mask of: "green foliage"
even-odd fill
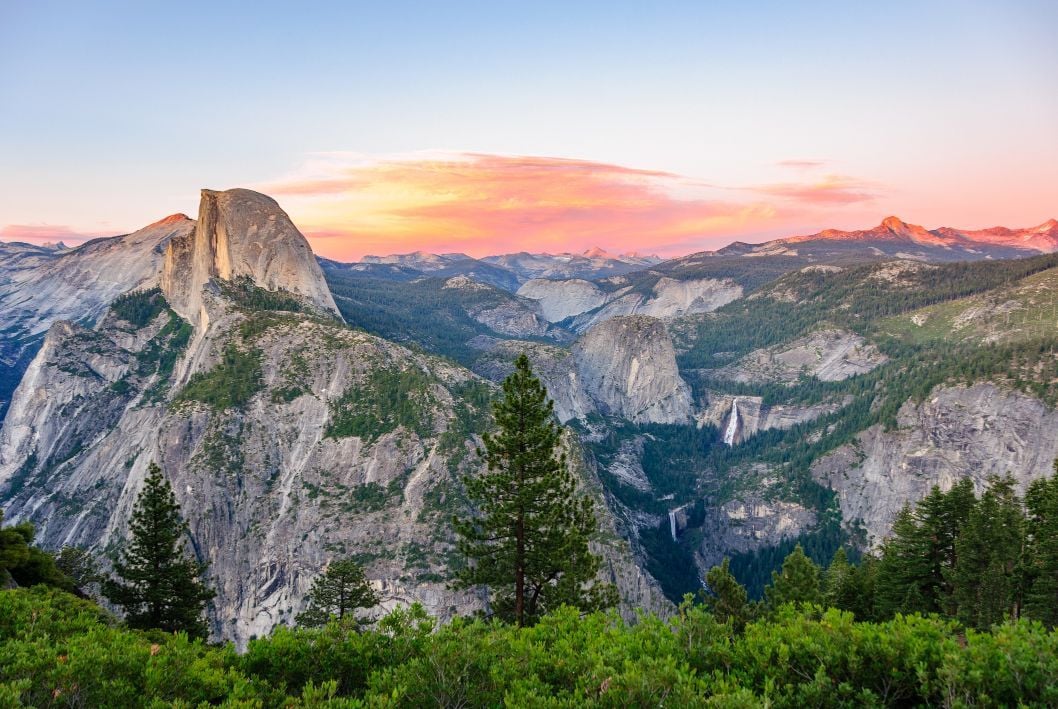
[[[326,436],[334,438],[355,436],[371,441],[402,426],[424,437],[432,432],[431,410],[435,400],[431,390],[435,382],[428,374],[414,367],[404,369],[377,367],[368,372],[363,383],[349,388],[331,406],[331,419],[326,430]]]
[[[152,463],[135,506],[130,524],[131,537],[113,566],[118,578],[104,581],[103,592],[110,601],[125,608],[127,625],[135,628],[185,632],[195,637],[205,637],[208,631],[204,615],[205,605],[216,594],[200,580],[207,566],[187,557],[183,546],[189,529],[182,518],[171,487],[156,464]]]
[[[820,569],[805,553],[801,546],[797,545],[784,561],[781,571],[773,572],[771,584],[764,589],[765,602],[771,609],[776,609],[785,604],[819,604],[822,600],[820,581]]]
[[[324,625],[333,619],[339,622],[351,622],[355,625],[357,621],[352,612],[359,608],[369,608],[378,604],[380,599],[367,580],[362,567],[353,559],[333,560],[323,573],[314,580],[313,585],[307,597],[307,608],[296,617],[299,624],[308,627],[318,627]]]
[[[230,342],[224,349],[220,362],[211,370],[194,374],[176,398],[176,402],[197,401],[206,404],[218,410],[223,410],[244,407],[254,395],[263,389],[260,351],[253,348],[242,349]]]
[[[55,564],[57,569],[70,580],[76,588],[82,591],[93,585],[103,581],[103,576],[100,571],[98,561],[94,555],[86,549],[73,546],[63,546],[59,553],[55,555]]]
[[[1020,502],[1014,490],[1014,480],[1009,477],[993,480],[979,502],[970,512],[958,535],[955,546],[957,562],[951,572],[957,615],[965,625],[979,629],[987,629],[1009,618],[1017,617],[1021,599],[1020,578],[1024,540],[1024,518]]]
[[[750,611],[746,589],[735,578],[729,568],[729,559],[725,558],[720,566],[714,566],[708,571],[705,580],[708,591],[704,604],[718,621],[731,623],[735,630],[741,630],[749,618]]]
[[[1026,493],[1025,503],[1026,507],[1025,572],[1025,615],[1043,621],[1048,627],[1058,626],[1058,461],[1055,465],[1056,475],[1048,479],[1033,481]]]
[[[486,473],[464,479],[468,498],[480,511],[480,516],[453,520],[459,537],[458,547],[469,563],[458,573],[458,585],[464,589],[484,585],[490,589],[493,615],[523,625],[532,623],[549,610],[564,604],[589,610],[615,605],[617,592],[612,585],[596,582],[601,559],[588,550],[589,540],[598,532],[592,501],[586,495],[576,495],[575,480],[567,466],[565,455],[559,452],[561,432],[554,420],[553,405],[540,381],[532,373],[527,356],[522,353],[515,362],[515,370],[503,383],[503,399],[493,404],[498,433],[484,435]]]
[[[72,580],[57,567],[53,556],[33,545],[35,531],[32,523],[26,522],[11,526],[3,527],[3,512],[0,508],[0,589],[12,583],[22,586],[32,586],[40,584],[70,590],[74,588]]]
[[[1044,707],[1058,703],[1058,635],[1037,623],[1022,621],[999,626],[992,632],[961,631],[954,621],[903,615],[886,622],[854,622],[851,613],[808,606],[800,610],[788,606],[769,618],[748,622],[742,632],[718,620],[703,607],[684,603],[667,622],[648,615],[629,626],[614,615],[559,608],[529,628],[462,618],[438,628],[419,606],[397,610],[380,620],[374,629],[361,631],[336,622],[317,629],[277,628],[270,637],[252,640],[241,656],[229,645],[209,645],[182,635],[149,634],[117,627],[113,619],[93,605],[53,589],[38,588],[0,592],[0,699],[13,706],[145,706],[370,707],[509,706],[598,707],[678,706],[683,707],[1015,706]]]
[[[240,276],[230,281],[220,281],[222,293],[239,306],[249,311],[285,311],[298,313],[306,311],[307,307],[299,297],[288,291],[280,289],[276,291],[268,290],[259,286],[248,276]]]
[[[111,305],[112,312],[119,318],[129,323],[138,329],[147,325],[159,314],[169,308],[160,289],[156,287],[151,289],[132,291],[118,297]]]

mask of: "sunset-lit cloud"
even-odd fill
[[[799,159],[790,159],[786,160],[782,160],[776,163],[780,167],[802,170],[806,170],[820,168],[827,164],[825,160]]]
[[[32,225],[10,224],[0,228],[0,241],[14,241],[35,244],[62,242],[68,246],[72,246],[102,235],[102,233],[85,233],[77,231],[66,225]]]
[[[772,231],[817,204],[833,207],[870,199],[865,183],[838,175],[811,182],[734,188],[722,187],[668,172],[576,159],[435,152],[377,158],[338,153],[317,155],[293,176],[257,186],[281,202],[321,255],[344,259],[417,250],[465,252],[475,256],[512,251],[578,251],[597,245],[614,252],[637,250],[669,255],[725,245],[734,236]]]
[[[791,199],[803,204],[828,206],[843,205],[872,201],[877,198],[879,190],[877,186],[863,180],[843,175],[827,175],[821,179],[806,183],[796,183],[790,182],[767,185],[755,188],[758,192],[776,197]]]

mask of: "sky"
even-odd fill
[[[67,241],[129,232],[177,211],[195,216],[200,188],[250,187],[275,196],[320,254],[339,259],[422,250],[480,255],[517,251],[579,251],[593,246],[667,256],[831,228],[865,228],[892,214],[925,227],[1032,226],[1058,214],[1058,4],[1050,0],[838,2],[407,2],[68,2],[0,0],[0,240]]]

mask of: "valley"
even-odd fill
[[[481,258],[457,254],[372,257],[350,264],[318,258],[275,200],[250,190],[204,191],[197,220],[175,215],[132,234],[64,250],[0,244],[3,426],[0,430],[0,504],[7,520],[34,522],[43,547],[84,546],[104,555],[126,532],[132,504],[150,462],[160,464],[186,511],[196,554],[211,561],[210,579],[219,592],[210,620],[213,635],[244,645],[296,617],[315,571],[340,554],[360,560],[388,609],[416,600],[442,620],[483,607],[482,595],[450,588],[456,566],[450,517],[467,509],[460,479],[481,465],[474,452],[491,423],[490,402],[522,351],[549,391],[579,485],[594,498],[603,530],[592,546],[606,559],[601,575],[617,585],[625,618],[644,608],[666,615],[725,557],[751,594],[759,595],[771,572],[797,543],[817,562],[827,562],[841,545],[862,553],[876,549],[904,505],[967,478],[981,492],[990,473],[1012,473],[1020,490],[1049,472],[1058,452],[1058,266],[1052,222],[1030,230],[924,230],[891,217],[871,231],[830,232],[754,245],[741,244],[671,260],[605,254],[518,254]]]

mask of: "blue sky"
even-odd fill
[[[0,225],[64,226],[76,234],[129,230],[173,211],[194,212],[199,187],[264,186],[302,173],[314,154],[403,155],[425,150],[569,158],[674,173],[732,189],[788,182],[781,161],[810,160],[827,164],[826,172],[877,186],[875,202],[814,211],[777,224],[751,224],[744,236],[803,226],[850,226],[893,210],[929,226],[957,222],[959,226],[1028,225],[1055,215],[1058,190],[1058,2],[958,2],[436,3],[0,2]]]

